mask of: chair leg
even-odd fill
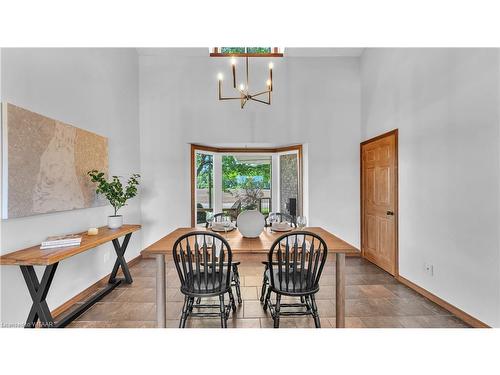
[[[279,328],[280,318],[280,311],[281,295],[279,294],[276,295],[275,315],[273,318],[274,318],[274,328]]]
[[[311,302],[312,312],[316,328],[321,328],[320,320],[316,303],[314,295],[312,295],[310,296]]]
[[[194,299],[194,297],[190,297],[192,298],[188,298],[187,305],[185,311],[185,317],[184,319],[182,328],[185,328],[187,321],[188,318],[193,309]]]
[[[189,297],[187,296],[185,296],[184,303],[182,308],[181,317],[179,323],[179,328],[185,328],[185,326],[187,318],[188,305],[189,301]]]
[[[310,296],[304,296],[306,297],[301,297],[301,302],[304,303],[305,303],[306,309],[308,311],[312,310],[311,309],[311,303],[309,297]]]
[[[224,295],[220,295],[219,297],[220,303],[220,312],[221,324],[221,328],[227,328],[227,322],[225,308],[224,299]]]
[[[268,281],[266,276],[267,266],[264,272],[263,278],[263,282],[262,285],[260,301],[263,302],[264,302],[265,297],[266,293],[266,289]]]
[[[241,292],[240,285],[240,279],[239,275],[238,266],[235,264],[233,264],[233,278],[236,290],[237,300],[238,298],[238,304],[242,304]]]
[[[264,303],[263,310],[266,311],[270,302],[271,293],[271,289],[269,288],[267,288],[267,291]]]
[[[235,302],[233,294],[231,289],[229,289],[229,296],[232,310],[234,311],[232,312],[236,312],[236,307],[237,309]]]

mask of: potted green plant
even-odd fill
[[[139,182],[140,174],[132,174],[129,178],[125,187],[123,185],[120,179],[120,176],[112,176],[111,180],[107,181],[104,173],[96,170],[92,170],[86,173],[91,177],[91,181],[97,184],[96,193],[99,194],[104,195],[114,209],[114,215],[110,215],[108,218],[108,228],[113,229],[120,228],[123,224],[123,216],[117,214],[118,210],[127,204],[126,202],[137,195]]]

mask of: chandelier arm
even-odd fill
[[[251,97],[248,99],[252,100],[265,104],[270,105],[270,101],[264,101],[259,99],[253,98],[255,97]]]
[[[244,95],[244,93],[240,90],[237,91],[240,93],[240,97],[223,97],[222,94],[222,88],[221,81],[219,81],[219,100],[241,100],[241,95]]]
[[[272,92],[269,90],[261,92],[260,92],[256,94],[252,94],[251,96],[253,97],[262,95]]]

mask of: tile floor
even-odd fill
[[[459,328],[468,327],[465,323],[437,305],[398,282],[388,274],[366,260],[355,257],[346,257],[346,326],[350,328]],[[69,327],[108,328],[113,327],[134,328],[147,328],[156,326],[155,285],[155,261],[151,259],[143,259],[130,269],[134,281],[131,285],[123,284],[114,290],[72,323]],[[227,327],[240,328],[271,328],[273,323],[268,312],[264,312],[259,300],[261,287],[263,267],[260,262],[263,256],[257,255],[234,256],[242,262],[240,269],[243,303],[229,319]],[[323,329],[335,327],[335,316],[334,263],[331,259],[326,265],[321,281],[321,289],[316,296]],[[179,290],[178,276],[172,262],[170,260],[167,264],[167,327],[178,327],[183,298]],[[280,326],[285,328],[305,328],[314,327],[312,317],[282,317]],[[220,320],[216,318],[190,318],[187,323],[187,327],[199,328],[210,327],[220,327]]]

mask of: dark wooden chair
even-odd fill
[[[232,275],[232,253],[228,242],[221,236],[215,233],[200,231],[195,231],[186,234],[177,239],[174,245],[173,252],[174,263],[179,276],[181,285],[180,290],[185,297],[179,327],[184,329],[188,316],[200,316],[204,317],[215,316],[220,317],[222,329],[227,327],[227,320],[231,311],[236,309],[231,285]],[[194,304],[195,298],[202,298],[219,297],[219,304]],[[218,308],[219,312],[196,312],[195,307],[204,309],[213,308]],[[225,304],[225,294],[229,295],[229,304]]]
[[[312,315],[316,328],[320,328],[320,319],[314,295],[319,291],[319,282],[327,256],[327,247],[325,241],[316,234],[305,231],[296,231],[285,234],[277,239],[273,244],[268,255],[268,263],[267,276],[269,282],[263,308],[269,309],[274,322],[274,327],[279,328],[280,316]],[[300,303],[281,303],[282,295],[300,298]],[[276,296],[276,301],[273,305],[271,298],[273,292]],[[295,309],[292,311],[286,309],[290,307]],[[303,310],[296,310],[296,308],[303,308]]]
[[[265,226],[270,228],[271,224],[269,221],[270,216],[274,215],[278,218],[279,222],[288,222],[293,228],[297,228],[296,222],[294,217],[286,213],[281,213],[278,212],[274,213],[269,213],[265,218]],[[263,275],[263,279],[261,293],[260,301],[263,302],[266,294],[267,285],[270,283],[266,275],[267,267],[267,261],[263,261],[262,263],[265,267]]]
[[[242,304],[241,292],[240,283],[240,278],[239,274],[238,267],[241,263],[238,261],[234,261],[231,266],[233,270],[231,284],[235,287],[238,303],[238,304]],[[232,220],[231,216],[225,213],[218,213],[212,216],[212,221],[206,221],[206,228],[209,228],[212,222],[222,222],[226,219]],[[200,303],[200,299],[197,299],[196,302],[198,304]]]
[[[292,227],[296,227],[296,222],[294,217],[286,213],[281,213],[277,212],[275,213],[269,213],[265,218],[265,226],[267,227],[271,226],[271,223],[269,222],[269,218],[273,215],[278,218],[279,222],[289,222]]]

